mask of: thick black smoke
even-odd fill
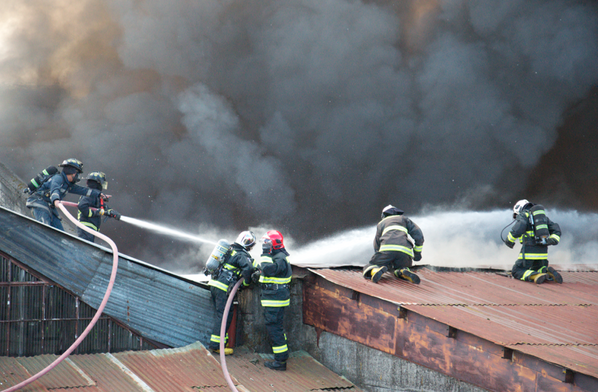
[[[0,6],[0,160],[26,180],[48,165],[72,156],[84,162],[86,172],[101,170],[108,174],[113,207],[125,215],[195,231],[204,226],[236,231],[252,226],[271,225],[303,242],[338,230],[375,223],[383,206],[391,202],[412,213],[427,205],[449,205],[466,200],[472,208],[506,208],[523,197],[597,210],[597,198],[574,200],[576,185],[593,174],[595,168],[583,167],[574,185],[560,163],[557,140],[587,132],[590,142],[596,142],[595,129],[585,129],[591,121],[571,121],[572,116],[596,118],[595,94],[598,81],[598,8],[594,2],[566,0],[457,1],[423,0],[405,2],[338,0],[316,1],[212,0],[82,0],[78,1],[4,0]],[[160,264],[175,256],[181,245],[111,221],[102,230],[115,238],[124,252]],[[540,186],[557,180],[560,186]],[[552,153],[555,159],[539,163]]]

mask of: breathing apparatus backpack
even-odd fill
[[[550,235],[548,227],[548,219],[545,212],[543,205],[535,204],[529,211],[529,221],[533,229],[535,242],[538,244],[546,245],[546,241]]]
[[[58,169],[54,166],[50,166],[38,173],[36,177],[32,178],[23,191],[25,193],[33,194],[35,192],[46,182],[56,174],[58,173]]]
[[[222,269],[223,264],[227,261],[230,256],[232,252],[231,244],[229,244],[225,239],[220,239],[214,248],[212,252],[208,258],[204,272],[205,275],[211,275],[214,279],[218,277],[223,268]]]

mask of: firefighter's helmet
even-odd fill
[[[250,250],[254,246],[256,242],[256,238],[252,231],[244,231],[240,233],[235,241],[238,245],[240,245],[246,249],[246,250]]]
[[[523,200],[519,200],[514,206],[513,209],[514,217],[518,215],[521,211],[526,206],[531,203],[527,200],[525,199],[521,199]]]
[[[390,204],[383,208],[381,216],[381,219],[383,219],[388,216],[395,215],[400,215],[404,213],[403,211],[394,206]]]
[[[262,242],[266,243],[270,242],[272,244],[272,248],[273,250],[278,249],[280,249],[284,247],[283,237],[281,233],[279,231],[273,230],[269,230],[262,238]]]
[[[78,173],[82,173],[83,171],[83,164],[82,162],[78,160],[73,158],[71,158],[64,160],[59,166],[64,168],[67,167],[71,167],[75,169]]]
[[[87,180],[87,182],[88,186],[90,181],[96,182],[101,188],[102,189],[106,190],[108,187],[108,182],[104,173],[99,171],[97,172],[92,172],[88,175]]]

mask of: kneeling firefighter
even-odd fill
[[[270,230],[262,238],[262,254],[259,260],[253,263],[258,270],[252,275],[253,281],[259,281],[261,289],[261,304],[264,310],[265,325],[269,336],[275,360],[266,362],[263,364],[270,369],[282,371],[286,371],[286,362],[289,356],[286,334],[284,328],[284,309],[290,305],[290,285],[292,274],[292,268],[288,258],[289,254],[285,248],[282,234],[275,230]]]
[[[509,248],[513,248],[517,240],[522,244],[518,259],[513,267],[511,272],[513,277],[525,281],[532,281],[538,284],[548,281],[563,282],[562,276],[552,267],[548,265],[548,246],[560,243],[561,230],[559,225],[548,218],[542,205],[532,203],[525,199],[517,201],[513,208],[513,216],[515,223],[509,233],[505,243]]]
[[[253,260],[249,253],[256,242],[256,238],[251,231],[243,231],[239,235],[228,251],[223,257],[222,261],[215,271],[211,272],[211,278],[208,284],[209,285],[213,303],[216,310],[216,318],[213,327],[208,349],[216,353],[220,353],[220,343],[222,338],[220,334],[222,321],[224,312],[228,298],[229,289],[233,287],[242,276],[244,278],[243,287],[248,287],[251,283],[251,277],[253,270]],[[227,322],[225,331],[228,331],[232,321],[232,307],[227,316]],[[225,348],[225,355],[233,354],[233,348]],[[225,346],[228,339],[228,333],[225,338]]]
[[[80,196],[78,204],[78,220],[84,225],[96,231],[100,232],[101,220],[104,216],[120,220],[121,214],[105,205],[105,199],[96,195]],[[87,178],[87,184],[88,188],[100,191],[108,189],[108,184],[104,172],[91,172]],[[77,233],[80,238],[93,242],[96,237],[80,228],[77,228]]]
[[[384,273],[391,269],[396,277],[416,284],[420,284],[420,279],[415,273],[411,272],[409,268],[413,265],[412,260],[420,261],[422,257],[421,254],[423,249],[424,237],[420,228],[407,217],[403,215],[403,211],[391,205],[387,205],[383,210],[381,216],[382,220],[378,223],[374,243],[374,248],[375,252],[368,264],[363,268],[363,277],[377,284]],[[410,241],[408,235],[414,240],[415,245]]]

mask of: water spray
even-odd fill
[[[126,216],[121,216],[120,221],[128,223],[138,227],[143,228],[157,232],[163,234],[196,242],[200,242],[207,243],[213,245],[218,244],[215,241],[209,240],[187,233],[174,229],[166,227],[162,225]],[[71,202],[67,202],[63,201],[62,204],[73,207],[78,207],[77,203]],[[97,210],[97,208],[92,208],[93,211]]]

